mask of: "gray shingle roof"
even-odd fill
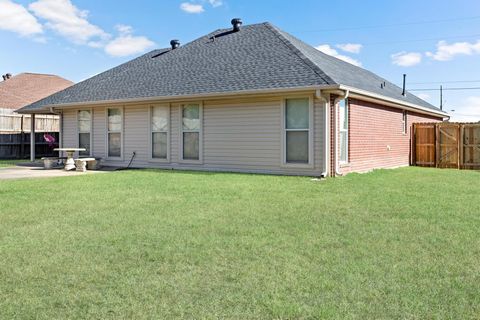
[[[323,53],[285,32],[268,23],[244,26],[239,32],[229,32],[231,29],[222,29],[197,39],[174,50],[166,49],[155,50],[86,80],[23,108],[20,112],[30,112],[54,105],[173,96],[176,97],[188,95],[236,92],[250,90],[275,89],[342,84],[400,100],[437,111],[440,110],[411,94],[401,96],[401,88],[370,72]],[[380,83],[387,82],[385,89],[380,89]]]

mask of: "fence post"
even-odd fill
[[[464,147],[463,149],[464,130],[464,125],[462,124],[457,125],[459,126],[458,131],[459,129],[458,148],[458,167],[459,169],[463,169],[464,165],[463,167],[464,160],[463,159],[464,157],[463,153]]]
[[[35,160],[35,114],[32,113],[31,116],[31,121],[30,140],[30,159],[33,163]]]
[[[435,123],[434,126],[435,148],[434,166],[437,167],[439,166],[440,150],[440,143],[439,139],[440,135],[439,132],[439,128],[438,124]]]
[[[412,124],[412,129],[410,133],[411,137],[410,136],[411,144],[410,161],[410,165],[416,165],[416,134],[415,136],[416,130],[416,123]]]

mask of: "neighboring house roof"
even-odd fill
[[[155,50],[77,84],[69,88],[23,108],[22,113],[34,112],[48,106],[81,104],[92,102],[120,101],[161,97],[177,97],[208,94],[238,93],[261,90],[322,86],[345,85],[408,103],[437,112],[441,110],[409,93],[403,97],[401,88],[366,70],[325,54],[287,33],[268,23],[243,26],[239,32],[233,32],[229,29],[220,29],[173,50],[169,49]],[[380,87],[385,82],[385,88]]]
[[[55,75],[30,73],[22,73],[0,82],[0,108],[15,110],[31,104],[39,100],[49,96],[74,84],[75,83]]]

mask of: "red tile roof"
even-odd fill
[[[9,79],[0,82],[0,108],[12,109],[15,110],[30,104],[73,85],[75,83],[55,75],[28,73],[22,73],[14,76]]]

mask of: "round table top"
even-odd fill
[[[55,148],[54,151],[86,151],[86,149],[84,148]]]

